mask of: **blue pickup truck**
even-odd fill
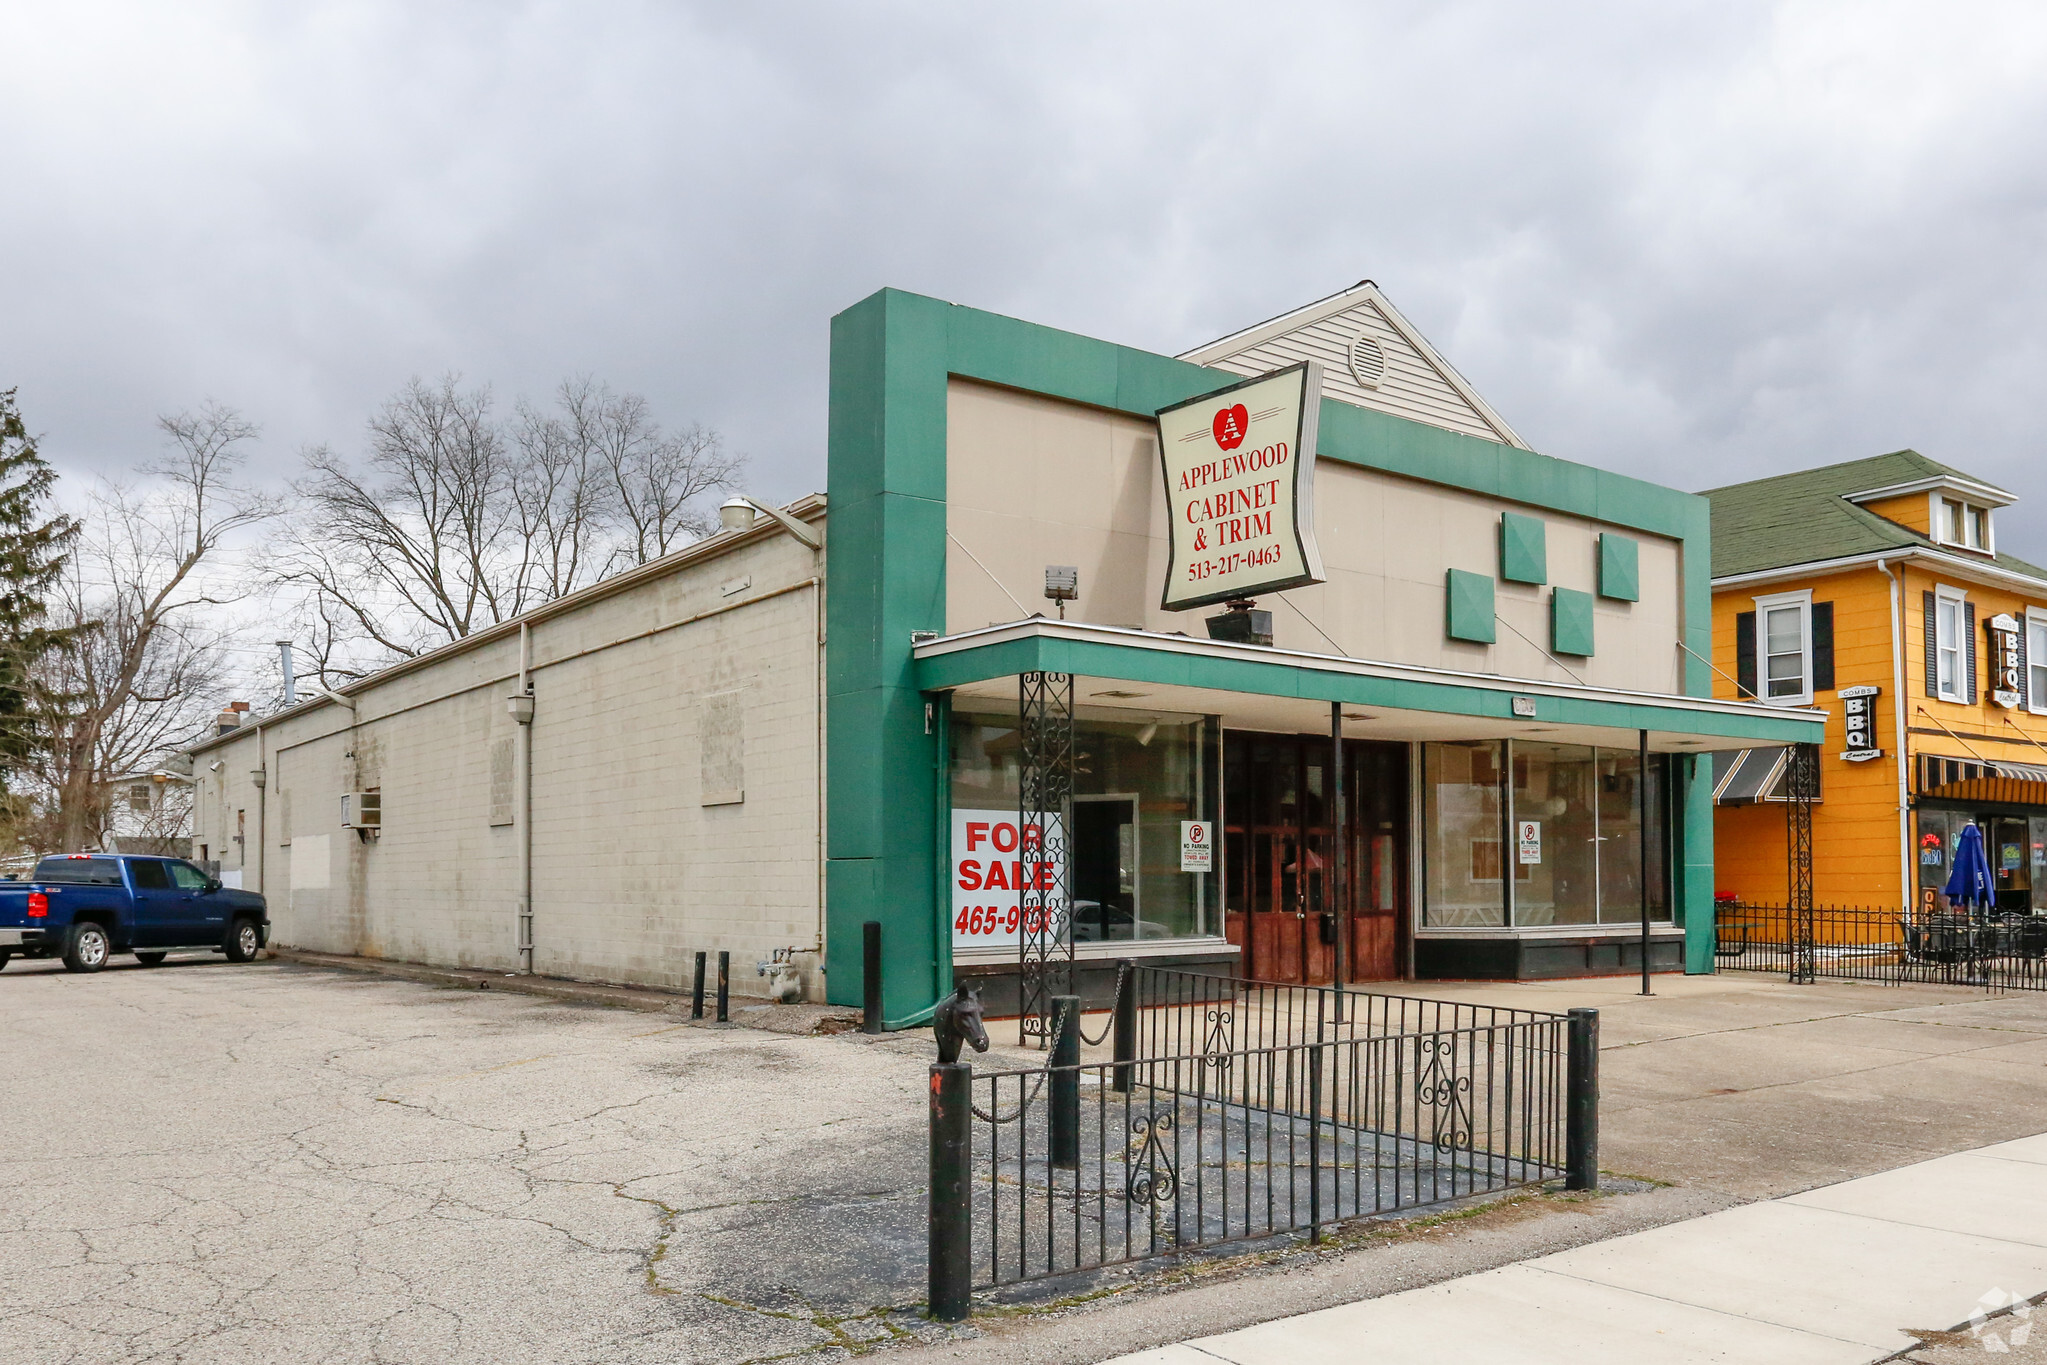
[[[41,858],[27,881],[0,883],[0,969],[17,953],[27,958],[61,957],[70,972],[97,972],[117,953],[130,952],[145,966],[159,965],[171,949],[205,948],[224,953],[231,962],[252,962],[267,940],[269,925],[263,896],[227,887],[194,864],[178,859],[134,855],[72,854]]]

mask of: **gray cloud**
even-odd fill
[[[369,408],[411,374],[455,369],[510,396],[585,370],[646,393],[666,420],[715,424],[756,460],[758,491],[784,498],[822,485],[828,316],[886,283],[1162,351],[1176,351],[1370,275],[1540,450],[1693,488],[1910,445],[2010,486],[2028,500],[2001,528],[2006,547],[2047,558],[2047,474],[2037,393],[2047,351],[2045,15],[2028,5],[1303,5],[16,6],[0,16],[0,125],[6,156],[0,370],[66,469],[115,468],[154,448],[151,415],[215,395],[265,423],[265,457],[281,477],[302,441],[356,446]]]

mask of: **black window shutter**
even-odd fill
[[[2031,708],[2030,684],[2029,632],[2027,619],[2021,613],[2017,644],[2017,656],[2019,709],[2024,710]]]
[[[1928,697],[1937,699],[1939,695],[1938,680],[1938,651],[1936,594],[1932,591],[1927,591],[1923,594],[1924,608],[1925,692]]]
[[[1757,695],[1758,668],[1757,663],[1757,614],[1753,611],[1738,613],[1736,620],[1737,685],[1741,697],[1752,698]]]
[[[1964,603],[1963,608],[1963,630],[1966,643],[1965,683],[1964,696],[1968,704],[1975,705],[1978,700],[1978,688],[1976,626],[1976,616],[1974,603]]]
[[[1830,602],[1815,602],[1811,607],[1812,686],[1815,693],[1835,688],[1834,642],[1834,604]]]

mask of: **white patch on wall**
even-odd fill
[[[489,823],[492,827],[514,825],[514,792],[515,764],[513,739],[509,736],[492,741],[490,752],[490,802]]]
[[[219,875],[219,879],[223,887],[238,890],[243,889],[243,869],[224,869]]]
[[[326,834],[313,835],[300,835],[294,840],[291,861],[291,891],[327,889],[331,885],[330,856],[331,836]]]
[[[708,695],[703,698],[699,723],[701,804],[706,806],[742,803],[744,799],[744,690],[737,690]]]

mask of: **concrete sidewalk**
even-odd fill
[[[1333,1365],[1367,1359],[1381,1365],[1454,1359],[1540,1363],[1662,1365],[1699,1361],[1769,1361],[1776,1365],[1862,1365],[1920,1346],[1925,1335],[1968,1322],[1992,1290],[2026,1299],[2047,1291],[2047,1134],[1978,1149],[1593,1244],[1423,1288],[1313,1312],[1122,1357],[1115,1365]]]

